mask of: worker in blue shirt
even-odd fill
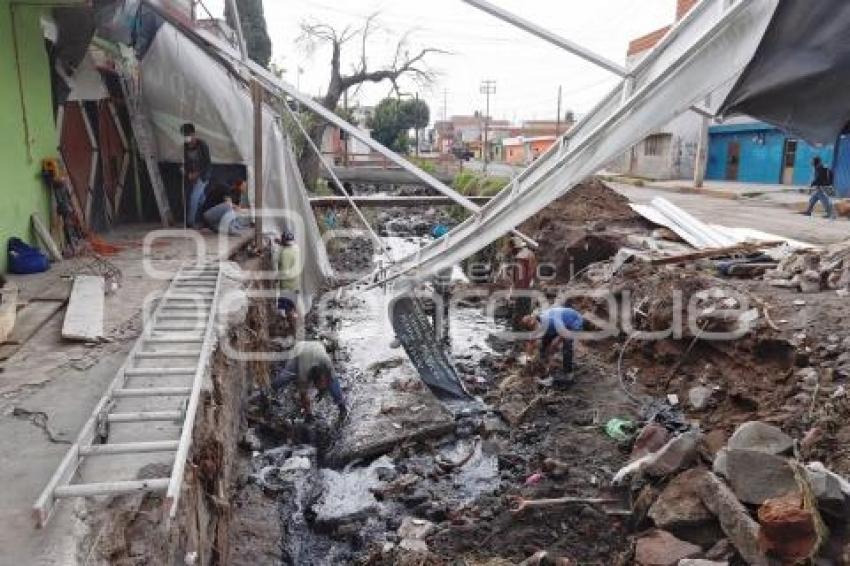
[[[536,337],[527,342],[527,353],[530,357],[534,355],[534,350],[539,348],[539,354],[540,360],[548,365],[549,358],[561,347],[562,353],[563,372],[570,377],[574,370],[574,339],[571,333],[581,331],[584,326],[584,320],[580,313],[573,309],[566,307],[556,307],[544,311],[536,315],[529,315],[521,319],[521,325],[524,329],[534,333]]]

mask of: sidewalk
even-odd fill
[[[123,283],[115,293],[105,299],[104,329],[107,339],[100,344],[83,344],[63,341],[60,335],[65,309],[60,307],[6,362],[0,362],[0,458],[4,463],[0,470],[0,484],[11,488],[0,490],[0,564],[75,564],[77,524],[73,517],[79,510],[72,500],[62,506],[46,529],[35,530],[31,513],[31,507],[85,421],[119,368],[141,329],[141,313],[147,297],[167,287],[168,280],[150,277],[144,268],[142,243],[145,236],[157,227],[136,225],[117,229],[105,239],[124,250],[107,259],[123,272]],[[63,260],[46,273],[28,277],[8,276],[21,290],[20,299],[34,302],[66,298],[70,288],[69,275],[87,272],[88,259]],[[151,263],[161,272],[172,272],[187,261],[195,259],[195,241],[173,237],[160,240],[152,246]],[[240,250],[253,236],[225,237],[207,233],[202,235],[208,258],[228,259]]]
[[[705,181],[704,186],[700,188],[695,188],[692,180],[650,181],[615,175],[605,176],[616,182],[682,194],[696,194],[725,199],[755,201],[762,202],[802,212],[808,204],[809,195],[805,188],[787,185],[773,184],[759,184],[724,181]]]

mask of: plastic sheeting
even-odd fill
[[[181,164],[183,157],[183,138],[178,130],[183,122],[195,123],[199,136],[208,142],[214,163],[244,163],[253,179],[253,104],[249,93],[243,84],[172,25],[163,22],[140,64],[144,104],[152,121],[161,160]],[[289,140],[284,134],[276,113],[266,106],[263,121],[264,153],[264,221],[268,231],[280,234],[284,228],[293,231],[302,250],[305,264],[302,276],[302,289],[308,304],[332,270]],[[254,203],[254,186],[249,178],[250,199]]]
[[[721,114],[744,114],[763,120],[812,143],[833,144],[850,119],[850,104],[846,101],[850,88],[850,3],[845,0],[787,0],[781,2],[756,54],[721,107]]]
[[[448,235],[392,266],[379,281],[405,278],[395,291],[402,293],[421,280],[468,257],[503,235],[564,194],[656,129],[664,125],[721,86],[737,78],[751,61],[780,0],[741,0],[728,11],[724,11],[725,0],[703,0],[665,36],[659,44],[636,68],[632,77],[617,88],[570,132],[480,211],[461,224]]]

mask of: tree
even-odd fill
[[[430,110],[424,101],[416,99],[401,100],[394,97],[384,98],[377,106],[368,124],[372,132],[372,137],[382,144],[397,152],[402,153],[407,152],[409,143],[408,134],[410,129],[419,129],[427,126],[430,120]]]
[[[272,52],[272,43],[267,31],[262,0],[235,0],[239,13],[243,35],[246,43],[249,58],[264,67],[269,68]],[[229,25],[235,29],[236,23],[228,1],[225,5],[225,18]]]
[[[397,41],[392,60],[376,69],[371,67],[368,49],[370,39],[379,28],[376,14],[367,18],[361,27],[346,27],[340,31],[327,24],[314,22],[301,22],[302,35],[299,40],[310,53],[322,45],[331,49],[329,82],[325,94],[319,97],[319,102],[329,110],[336,111],[340,101],[346,91],[359,89],[362,84],[389,82],[393,91],[400,96],[402,80],[407,79],[422,87],[432,83],[437,74],[427,65],[427,60],[432,55],[446,52],[433,48],[424,48],[411,52],[409,45],[409,34],[405,34]],[[306,146],[301,152],[299,163],[307,187],[314,187],[319,171],[319,159]],[[343,71],[343,47],[356,43],[359,49],[357,61],[347,73]],[[320,120],[314,120],[307,130],[317,146],[321,147],[321,139],[327,124]]]

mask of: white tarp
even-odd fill
[[[247,165],[251,202],[255,203],[253,179],[253,104],[247,88],[224,68],[169,23],[163,23],[149,49],[140,63],[144,103],[152,122],[161,160],[181,164],[183,157],[183,140],[179,130],[182,123],[191,122],[196,125],[199,136],[209,143],[213,162],[226,164],[239,163]],[[266,230],[280,234],[285,227],[293,231],[303,252],[304,264],[302,288],[308,300],[318,291],[324,280],[332,275],[332,269],[293,154],[289,138],[285,136],[276,114],[267,106],[264,111],[264,155],[263,164],[265,224]]]
[[[741,0],[727,11],[726,0],[703,0],[681,21],[676,25],[634,71],[634,76],[619,86],[566,136],[481,210],[444,237],[392,266],[381,280],[405,277],[408,281],[400,285],[399,291],[403,292],[417,281],[462,261],[523,222],[649,134],[704,99],[707,95],[739,75],[752,58],[776,9],[779,0]]]

